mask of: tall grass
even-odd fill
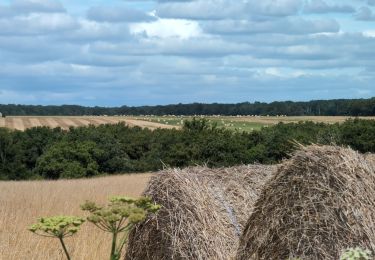
[[[25,182],[0,182],[0,260],[20,260],[24,259],[45,260],[64,259],[63,252],[57,240],[51,239],[41,239],[28,231],[27,227],[34,222],[36,218],[43,216],[64,215],[84,215],[79,205],[86,200],[92,200],[102,204],[112,195],[126,195],[136,197],[140,196],[150,178],[151,174],[137,174],[81,180],[41,181]],[[72,259],[78,260],[107,259],[110,248],[110,235],[106,236],[92,225],[83,225],[81,231],[75,236],[66,240],[67,245],[71,252]]]

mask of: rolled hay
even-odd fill
[[[375,154],[373,153],[367,153],[366,152],[365,157],[372,166],[374,170],[375,168]]]
[[[261,186],[276,170],[276,166],[250,165],[230,168],[212,169],[204,167],[193,167],[181,170],[177,169],[169,169],[161,172],[152,178],[145,194],[153,198],[163,208],[154,216],[150,216],[130,233],[126,259],[229,259],[233,259],[237,250],[240,235],[256,200],[261,191]]]
[[[264,186],[263,190],[254,206],[254,210],[248,221],[241,239],[236,259],[240,260],[257,259],[287,259],[291,258],[308,259],[338,259],[343,250],[358,246],[375,252],[375,176],[372,168],[362,155],[350,149],[335,147],[313,145],[315,146],[304,147],[280,167],[278,171]]]

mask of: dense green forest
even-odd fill
[[[159,106],[150,106],[130,107],[126,106],[109,108],[103,107],[86,107],[73,105],[53,106],[10,105],[0,105],[0,111],[5,115],[39,115],[43,116],[51,115],[55,116],[59,115],[64,116],[101,115],[264,115],[311,116],[375,116],[375,98],[369,99],[348,99],[326,100],[318,100],[306,102],[294,102],[290,101],[266,103],[257,102],[253,103],[248,102],[235,104],[220,104],[216,103],[210,104],[195,103],[191,104],[182,104]]]
[[[0,128],[0,179],[5,180],[74,178],[89,177],[104,174],[108,174],[153,171],[161,169],[166,166],[181,167],[206,164],[211,167],[229,166],[239,164],[245,164],[258,162],[267,164],[276,163],[289,156],[292,151],[296,149],[296,141],[303,144],[315,143],[328,144],[334,143],[340,145],[349,146],[362,152],[375,152],[375,121],[354,119],[341,124],[329,124],[306,122],[287,124],[281,123],[272,127],[268,127],[250,133],[227,130],[210,125],[204,120],[198,120],[186,121],[182,130],[168,129],[149,130],[136,127],[132,128],[128,127],[123,124],[95,126],[72,128],[68,131],[64,131],[60,128],[52,129],[45,127],[39,127],[21,131],[12,131],[5,128]]]

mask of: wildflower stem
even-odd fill
[[[118,256],[116,250],[117,234],[117,232],[113,232],[112,242],[111,253],[110,260],[117,260],[118,258]]]
[[[71,260],[70,256],[68,252],[62,237],[59,237],[59,239],[64,251],[67,258],[67,260]]]

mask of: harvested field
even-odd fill
[[[27,230],[28,226],[36,221],[37,217],[59,215],[71,215],[84,216],[84,212],[78,207],[86,200],[92,200],[103,204],[109,196],[118,195],[139,196],[144,190],[152,174],[140,174],[132,175],[126,175],[80,180],[40,181],[0,182],[0,260],[61,260],[66,259],[57,240],[36,236]],[[79,260],[99,260],[109,258],[110,244],[110,236],[105,234],[89,223],[85,223],[79,233],[71,238],[66,239],[67,245],[72,253],[72,259]]]
[[[151,216],[138,226],[130,235],[126,259],[140,259],[144,260],[151,259],[231,259],[235,255],[240,235],[261,189],[262,184],[276,171],[276,166],[249,165],[215,170],[202,167],[194,167],[181,170],[166,170],[153,176],[149,186],[145,193],[163,206],[156,216]]]
[[[309,121],[319,123],[326,123],[328,124],[341,123],[352,117],[342,116],[289,116],[291,117],[283,116],[196,116],[199,118],[203,118],[207,119],[209,123],[215,124],[219,127],[235,130],[248,131],[258,130],[263,127],[270,126],[277,124],[281,122],[286,123],[297,123],[303,121]],[[145,121],[161,123],[167,125],[182,126],[184,120],[190,120],[194,117],[190,116],[140,116],[135,118]],[[361,119],[375,120],[375,117],[357,117]]]
[[[258,259],[286,259],[297,257],[305,260],[328,259],[338,259],[342,251],[350,247],[361,247],[375,252],[375,174],[370,165],[362,155],[350,149],[326,146],[310,146],[299,151],[278,170],[277,174],[267,182],[255,205],[254,211],[249,219],[241,240],[236,260]]]
[[[179,128],[176,126],[170,126],[163,124],[139,120],[129,118],[125,117],[106,117],[101,117],[12,117],[0,118],[0,127],[4,127],[12,129],[21,130],[21,131],[32,127],[45,126],[52,128],[60,127],[66,130],[72,127],[86,126],[91,125],[112,124],[116,124],[122,122],[130,126],[137,126],[145,128],[153,129],[160,128]]]

